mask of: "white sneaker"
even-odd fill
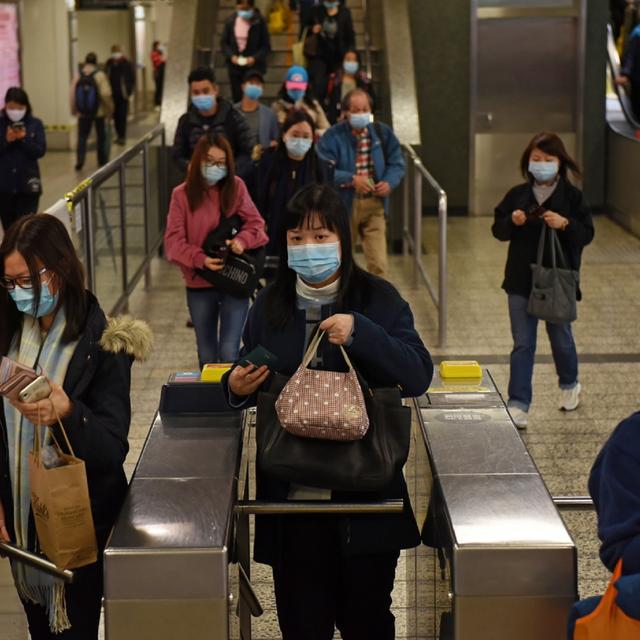
[[[566,411],[573,411],[579,406],[579,395],[581,391],[581,385],[579,382],[571,389],[561,389],[560,394],[560,409]]]
[[[528,413],[517,407],[508,407],[508,411],[510,415],[513,422],[517,428],[522,430],[527,428],[528,422]]]

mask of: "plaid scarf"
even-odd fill
[[[66,323],[64,310],[60,308],[48,333],[43,336],[37,319],[24,314],[22,330],[19,337],[14,338],[8,356],[19,363],[41,369],[51,380],[62,386],[71,359],[78,342],[63,344],[61,340]],[[5,403],[5,417],[8,437],[9,463],[14,509],[14,525],[17,545],[26,549],[28,544],[28,525],[31,512],[28,455],[34,444],[35,425],[21,415],[12,405]],[[64,583],[22,563],[12,561],[11,566],[15,584],[21,599],[43,606],[47,610],[51,632],[58,633],[70,628],[65,606]],[[50,437],[47,430],[41,429],[40,437],[45,440]]]

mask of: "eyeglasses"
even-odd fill
[[[211,167],[226,168],[227,164],[226,165],[226,160],[224,161],[212,161],[207,159],[203,164],[207,167]]]
[[[33,282],[31,276],[19,276],[15,278],[10,278],[4,277],[0,278],[0,286],[10,291],[14,290],[16,286],[22,289],[29,289],[33,288]],[[41,276],[49,270],[47,268],[43,268],[38,271],[38,275]]]

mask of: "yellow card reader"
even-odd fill
[[[482,370],[479,363],[476,361],[442,361],[439,366],[439,374],[442,379],[457,379],[461,378],[466,379],[482,379]]]
[[[213,363],[204,365],[200,377],[200,381],[205,382],[220,383],[223,375],[233,367],[233,363]]]

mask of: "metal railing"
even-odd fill
[[[147,284],[149,280],[149,263],[161,245],[164,225],[164,215],[167,209],[167,162],[165,148],[165,131],[163,125],[157,125],[128,149],[99,169],[47,210],[65,223],[85,267],[88,288],[98,297],[103,307],[111,314],[127,308],[129,297],[143,275]]]
[[[404,182],[403,223],[403,255],[413,253],[413,266],[414,282],[417,286],[420,277],[424,283],[438,311],[438,346],[444,346],[447,339],[447,299],[448,295],[447,276],[447,225],[448,213],[447,194],[426,168],[412,146],[404,144],[403,148],[407,169]],[[423,185],[425,181],[436,194],[438,201],[438,223],[439,233],[438,262],[438,282],[437,291],[428,274],[423,261],[422,251]],[[413,226],[411,222],[411,208],[413,204]],[[413,203],[410,195],[413,188]]]
[[[593,501],[590,496],[554,496],[553,501],[559,511],[591,511],[595,509]]]
[[[370,26],[368,4],[368,0],[362,0],[364,31],[365,59],[365,70],[369,79],[372,79],[372,73],[373,71],[372,66],[371,45]]]

